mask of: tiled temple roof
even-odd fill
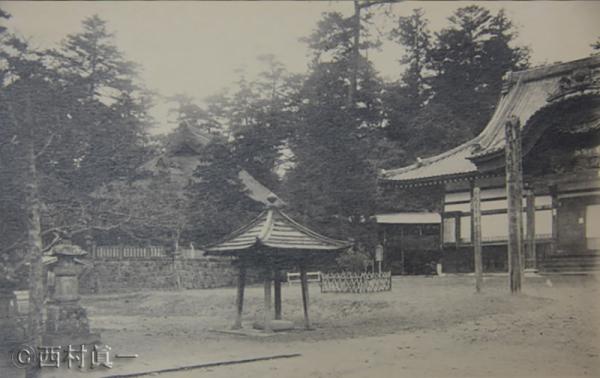
[[[492,117],[482,132],[476,137],[444,153],[425,159],[406,167],[384,171],[380,179],[384,181],[406,184],[422,181],[439,181],[471,175],[477,172],[477,161],[504,150],[504,126],[510,116],[514,115],[519,119],[522,131],[528,127],[528,121],[540,110],[556,102],[576,96],[587,94],[590,89],[598,93],[598,78],[600,74],[600,54],[587,58],[566,63],[543,66],[517,72],[509,73],[505,76],[503,93]],[[581,79],[586,85],[577,86],[577,73],[590,76]],[[586,129],[600,127],[600,122],[597,121],[584,125]]]

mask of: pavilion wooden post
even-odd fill
[[[265,274],[264,285],[264,307],[263,311],[264,331],[269,333],[272,329],[271,328],[272,313],[271,312],[271,278],[270,273]]]
[[[537,258],[536,254],[535,233],[535,195],[533,190],[528,190],[526,194],[527,234],[526,232],[527,240],[527,249],[526,253],[527,259],[525,268],[533,271],[537,271]]]
[[[281,287],[281,283],[282,279],[280,270],[276,269],[274,273],[274,296],[275,318],[277,320],[282,320],[282,310]]]
[[[237,290],[236,301],[236,311],[237,309],[236,315],[235,322],[232,328],[235,329],[242,329],[242,315],[243,309],[244,293],[246,277],[246,268],[245,264],[241,261],[239,261],[238,270]]]
[[[300,275],[302,295],[303,306],[305,326],[306,330],[311,328],[309,317],[309,297],[308,284],[306,268],[304,266],[300,266]]]
[[[476,292],[481,292],[483,277],[482,251],[481,218],[481,195],[479,186],[474,186],[472,192],[471,210],[472,214],[472,236],[474,255],[475,284]]]
[[[522,278],[522,249],[523,245],[522,226],[522,214],[523,210],[522,195],[522,172],[521,149],[521,133],[519,120],[514,115],[505,123],[505,136],[506,144],[505,148],[506,168],[506,185],[508,208],[508,254],[510,285],[511,293],[519,293],[521,290]]]

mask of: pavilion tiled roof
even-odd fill
[[[508,74],[504,83],[506,89],[503,94],[490,121],[481,133],[476,137],[444,153],[425,159],[406,167],[384,171],[381,178],[384,181],[406,184],[425,181],[441,181],[455,177],[469,176],[477,172],[477,160],[504,151],[504,126],[510,116],[514,115],[518,118],[522,129],[526,129],[532,116],[552,102],[556,94],[561,92],[565,75],[572,73],[579,69],[590,69],[596,78],[600,69],[600,54],[587,58],[566,63],[538,67]],[[593,122],[583,126],[597,128],[600,122]],[[575,95],[584,93],[582,91],[575,91]]]
[[[207,254],[218,254],[230,252],[251,250],[255,247],[266,247],[281,250],[295,250],[328,252],[339,251],[350,247],[351,243],[326,237],[301,225],[292,219],[275,206],[270,206],[247,225],[235,231],[220,242],[205,249]]]

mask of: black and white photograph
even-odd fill
[[[115,378],[138,377],[191,378],[493,378],[600,377],[600,1],[413,1],[385,0],[297,1],[1,1],[0,6],[0,378]]]

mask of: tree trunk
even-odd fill
[[[29,275],[28,279],[29,287],[28,340],[28,344],[34,348],[42,345],[44,302],[44,289],[42,255],[42,245],[40,215],[40,202],[39,198],[36,161],[33,139],[33,118],[31,100],[28,95],[25,113],[27,131],[31,134],[24,141],[26,168],[24,179],[24,186],[26,217],[26,228],[27,232],[26,245],[29,263]],[[40,370],[36,365],[26,370],[26,377],[31,378],[40,376]]]
[[[357,90],[357,81],[359,65],[360,52],[359,48],[360,36],[360,10],[361,8],[358,0],[354,0],[354,14],[353,18],[354,20],[352,60],[352,71],[350,74],[350,85],[348,89],[348,93],[347,104],[348,109],[352,109],[354,106],[354,100],[355,94]]]

